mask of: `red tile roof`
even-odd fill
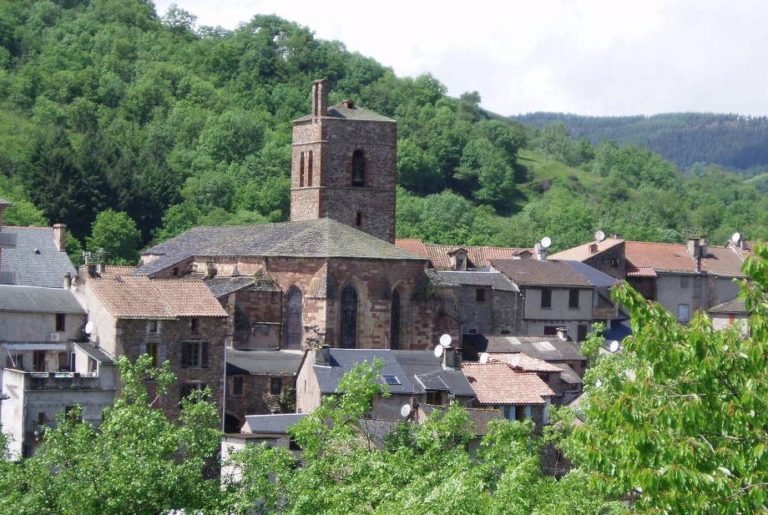
[[[648,268],[655,272],[696,272],[697,260],[691,257],[685,244],[659,243],[630,241],[626,241],[625,246],[626,257],[629,262],[627,268],[627,274],[637,276],[648,272]],[[742,258],[730,248],[709,246],[705,257],[701,259],[701,271],[717,275],[731,277],[741,276]]]
[[[228,315],[208,288],[202,281],[185,279],[151,279],[145,276],[120,275],[112,272],[116,271],[116,267],[108,270],[102,277],[88,278],[86,285],[110,313],[116,318],[131,319],[171,319],[179,317],[227,317]]]
[[[487,364],[471,363],[465,363],[461,366],[463,372],[473,389],[479,403],[494,405],[541,405],[546,403],[544,398],[556,395],[535,373],[521,372],[513,369],[505,363],[492,362]]]
[[[477,246],[466,246],[425,243],[417,239],[399,239],[394,243],[400,248],[430,260],[434,268],[443,269],[452,269],[450,254],[460,249],[466,249],[470,266],[476,268],[489,267],[491,259],[519,259],[527,253],[533,253],[532,249],[524,248]]]
[[[593,241],[568,249],[559,252],[551,255],[549,259],[566,260],[572,260],[583,261],[597,254],[612,248],[620,244],[624,243],[625,240],[617,238],[610,237],[600,242]]]

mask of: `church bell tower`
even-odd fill
[[[396,159],[397,126],[394,120],[357,106],[351,99],[334,106],[327,106],[328,81],[319,79],[312,85],[312,113],[294,121],[293,126],[291,185],[291,221],[331,218],[394,244],[395,233]]]

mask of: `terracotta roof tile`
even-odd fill
[[[659,243],[647,242],[627,241],[625,247],[626,257],[629,262],[627,270],[628,275],[637,275],[645,269],[650,269],[656,272],[683,272],[696,273],[696,259],[690,257],[686,244]],[[742,258],[735,252],[729,248],[708,246],[707,255],[701,261],[701,270],[718,276],[737,277],[742,276],[741,272]]]
[[[143,276],[107,274],[101,277],[87,279],[86,287],[90,288],[111,314],[117,318],[140,319],[148,318],[155,319],[170,319],[180,317],[228,317],[227,313],[202,281],[183,279],[153,279]]]
[[[574,260],[583,261],[595,255],[612,248],[624,242],[625,240],[611,237],[599,242],[589,242],[551,255],[549,259],[570,260]],[[596,249],[593,253],[592,245],[597,245]]]
[[[449,255],[460,249],[466,250],[470,267],[479,268],[489,267],[491,259],[519,259],[527,253],[532,253],[532,249],[524,248],[477,246],[466,246],[425,243],[416,239],[399,239],[394,243],[402,249],[430,260],[434,268],[443,269],[452,269]]]
[[[545,404],[545,397],[550,397],[556,394],[534,373],[521,372],[513,369],[508,364],[491,362],[485,364],[465,363],[461,366],[464,374],[475,392],[478,402],[482,404],[537,405]]]

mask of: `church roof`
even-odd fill
[[[369,121],[388,122],[395,123],[396,120],[382,115],[370,110],[358,107],[353,104],[350,106],[349,100],[336,105],[328,107],[327,113],[324,117],[360,121]],[[309,114],[296,119],[294,122],[308,121],[313,119],[313,115]]]
[[[134,273],[140,275],[152,275],[192,256],[211,257],[240,257],[244,256],[265,257],[345,258],[387,260],[423,260],[417,256],[380,239],[329,218],[304,221],[238,226],[208,227],[197,227],[142,252],[142,256],[153,257],[137,267]]]

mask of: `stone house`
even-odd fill
[[[479,353],[479,363],[498,362],[505,363],[515,370],[527,373],[535,373],[554,393],[550,403],[557,405],[565,405],[581,395],[583,388],[583,383],[582,379],[571,366],[563,362],[556,362],[550,363],[541,359],[535,358],[521,352],[516,353]]]
[[[682,322],[688,322],[697,310],[707,310],[736,296],[740,289],[735,279],[744,278],[740,268],[749,252],[749,244],[741,240],[722,246],[710,246],[705,238],[691,238],[684,244],[627,241],[614,237],[602,241],[589,243],[551,255],[552,259],[579,260],[615,277],[622,278],[647,298],[661,304]]]
[[[618,309],[610,299],[610,289],[619,282],[616,279],[589,266],[576,261],[534,260],[491,260],[493,269],[505,275],[520,290],[522,309],[522,330],[517,334],[534,335],[555,335],[561,327],[578,340],[585,339],[593,322],[607,322],[619,316]]]
[[[380,381],[388,386],[391,396],[376,399],[370,415],[371,419],[396,421],[403,419],[402,410],[404,405],[410,405],[409,413],[416,413],[425,406],[446,406],[453,400],[469,407],[474,399],[475,393],[460,370],[461,360],[457,351],[446,349],[443,359],[435,357],[434,351],[421,351],[357,349],[326,348],[308,351],[304,356],[298,372],[296,384],[296,407],[298,412],[307,413],[319,406],[323,397],[335,394],[341,377],[359,363],[366,361],[370,363],[377,359],[381,362]]]
[[[746,308],[744,299],[736,297],[707,310],[712,322],[714,329],[725,329],[734,326],[738,327],[743,335],[749,335],[749,328],[748,324],[749,312]]]
[[[516,370],[509,365],[501,362],[471,363],[462,363],[461,369],[475,393],[476,398],[474,402],[474,406],[499,410],[504,418],[511,420],[519,420],[532,419],[537,429],[549,423],[549,407],[551,398],[555,396],[555,392],[535,373]]]
[[[89,341],[107,355],[115,358],[126,355],[132,361],[144,353],[152,356],[156,365],[168,361],[178,380],[170,388],[161,406],[172,419],[178,417],[180,400],[194,390],[209,387],[214,402],[223,410],[223,382],[225,375],[224,350],[228,315],[202,281],[189,279],[181,280],[150,279],[144,276],[133,276],[129,267],[83,268],[79,276],[78,293],[88,307],[90,324]],[[150,382],[148,386],[151,392],[155,385]]]

